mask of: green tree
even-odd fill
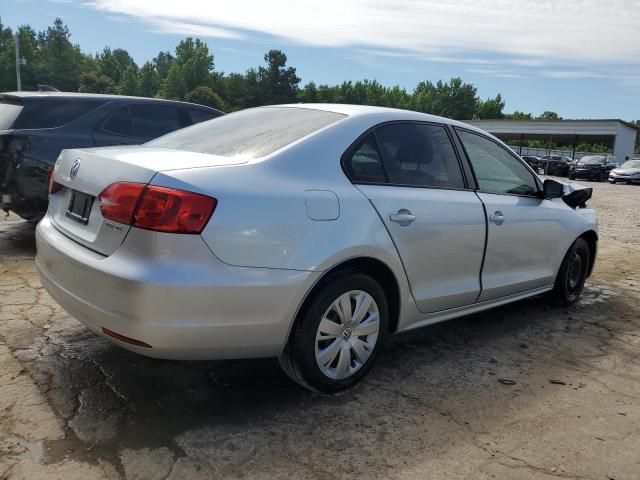
[[[130,75],[136,75],[138,68],[135,62],[126,50],[122,49],[116,49],[112,51],[109,47],[105,47],[103,51],[96,57],[97,71],[98,75],[103,75],[109,77],[116,85],[120,84],[125,74]]]
[[[215,108],[222,111],[226,111],[226,107],[221,97],[211,88],[207,86],[200,86],[187,94],[185,98],[185,101]]]
[[[526,113],[518,111],[516,111],[510,114],[506,114],[505,117],[506,119],[515,120],[532,120],[534,116],[530,113]]]
[[[480,101],[478,106],[477,117],[481,119],[501,119],[505,117],[503,111],[505,103],[499,93],[495,98],[492,99],[490,98],[485,101]]]
[[[80,83],[80,76],[87,61],[86,57],[81,51],[78,45],[73,45],[70,41],[70,35],[68,27],[64,24],[60,18],[56,18],[52,27],[48,27],[46,31],[38,33],[37,42],[39,53],[39,60],[35,70],[38,83],[49,84],[63,91],[77,91]]]
[[[86,93],[116,94],[116,86],[111,78],[110,78],[105,75],[99,75],[95,70],[81,75],[80,79],[79,92]]]
[[[298,86],[300,82],[300,78],[296,75],[296,69],[292,67],[286,67],[287,57],[281,50],[271,50],[263,56],[267,66],[259,68],[257,76],[261,89],[261,103],[266,104],[279,104],[295,102],[297,100]]]
[[[136,90],[138,95],[146,97],[154,97],[158,91],[160,83],[160,78],[157,72],[156,67],[153,62],[146,62],[140,69],[136,80],[137,84]]]
[[[548,111],[546,111],[540,115],[537,119],[544,120],[562,120],[562,116],[561,118],[556,112]]]
[[[209,86],[211,82],[211,76],[214,65],[213,55],[210,54],[207,45],[198,39],[187,38],[179,43],[176,49],[176,56],[169,69],[167,75],[162,84],[161,95],[168,98],[179,99],[184,99],[187,93],[200,86]]]

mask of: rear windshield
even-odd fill
[[[13,128],[18,129],[26,129],[53,128],[63,126],[77,119],[104,104],[105,100],[90,100],[35,98],[26,100],[23,110],[15,122]]]
[[[5,130],[13,128],[14,123],[23,108],[20,102],[16,102],[9,100],[0,100],[0,130]]]
[[[341,114],[313,109],[282,107],[266,107],[250,109],[230,114],[177,131],[151,141],[146,144],[150,146],[184,150],[230,157],[241,157],[246,160],[263,157],[272,153],[312,133],[345,117]]]

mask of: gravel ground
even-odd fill
[[[581,302],[568,309],[553,307],[540,297],[403,335],[389,344],[368,379],[351,391],[334,396],[312,394],[290,383],[273,360],[218,362],[166,362],[139,357],[96,337],[58,307],[41,288],[34,266],[33,227],[13,217],[0,219],[0,479],[168,479],[257,478],[480,479],[640,479],[640,187],[594,183],[594,197],[590,204],[599,210],[601,222],[599,261]]]

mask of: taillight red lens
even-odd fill
[[[218,201],[214,198],[189,192],[154,186],[147,186],[135,214],[134,227],[164,232],[196,234],[201,233],[215,209]]]
[[[49,174],[48,187],[48,191],[50,195],[54,194],[63,188],[63,186],[55,181],[54,179],[55,175],[55,168],[52,168]]]
[[[102,215],[105,219],[111,220],[120,223],[131,225],[133,220],[133,216],[140,197],[145,188],[146,184],[136,183],[115,183],[108,186],[99,196],[100,208]]]
[[[157,186],[148,186],[137,183],[116,183],[107,187],[99,196],[101,212],[104,218],[143,229],[172,233],[197,234],[201,233],[216,208],[217,199],[199,194]]]

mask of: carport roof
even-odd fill
[[[566,135],[597,135],[601,136],[616,135],[620,129],[629,128],[640,132],[640,127],[634,124],[618,119],[599,119],[597,120],[471,120],[466,122],[470,124],[493,133],[522,134],[542,134],[547,135],[551,134]]]

